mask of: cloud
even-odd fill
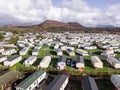
[[[56,20],[66,22],[75,21],[87,26],[92,26],[100,24],[108,24],[116,26],[120,26],[120,12],[118,12],[119,8],[120,8],[120,4],[111,5],[103,11],[102,9],[98,8],[91,8],[85,0],[62,0],[60,6],[54,6],[52,0],[2,0],[0,3],[0,24],[4,25],[7,24],[38,24],[48,19],[52,20]]]

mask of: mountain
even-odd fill
[[[81,30],[85,28],[85,27],[80,24],[76,22],[72,22],[66,23],[61,22],[52,20],[47,20],[41,23],[41,24],[29,26],[27,27],[33,28],[37,30],[48,31],[65,31],[69,30],[67,31],[72,30],[79,30],[77,29]]]
[[[41,23],[36,25],[22,26],[17,26],[11,25],[6,27],[0,28],[0,30],[20,30],[24,32],[25,31],[27,32],[28,30],[32,32],[37,31],[43,31],[58,32],[63,32],[68,31],[73,32],[88,33],[113,33],[111,34],[116,33],[120,33],[120,28],[116,27],[112,28],[114,27],[110,25],[105,26],[107,25],[99,25],[96,27],[86,27],[76,22],[71,22],[65,23],[57,21],[51,20],[47,20]]]
[[[111,25],[97,25],[97,28],[117,28],[115,26]]]
[[[78,27],[83,28],[85,27],[77,22],[68,22],[67,24],[73,27]]]
[[[52,20],[47,20],[43,22],[44,23],[38,24],[43,28],[56,27],[68,27],[68,24],[65,23]]]

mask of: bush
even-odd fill
[[[4,38],[4,36],[1,32],[0,34],[0,40],[1,42]]]

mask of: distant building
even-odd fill
[[[64,90],[67,85],[69,81],[69,77],[65,75],[58,75],[45,89],[46,90]]]

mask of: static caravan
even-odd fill
[[[64,90],[67,85],[69,81],[69,77],[66,75],[58,75],[45,89],[46,90]]]
[[[4,66],[12,66],[16,64],[17,63],[22,60],[22,56],[18,55],[16,55],[10,58],[5,61],[4,62]]]
[[[77,53],[84,56],[88,56],[88,52],[82,49],[76,49],[76,53]]]
[[[31,65],[37,60],[37,56],[31,56],[24,61],[24,65],[27,66]]]
[[[51,56],[45,56],[41,61],[39,65],[38,64],[38,68],[48,68],[51,61]]]
[[[38,49],[39,50],[42,46],[42,44],[35,46],[34,49]]]
[[[108,62],[115,68],[120,68],[120,61],[113,57],[109,56],[107,59],[107,63]]]
[[[62,50],[60,48],[56,50],[56,52],[58,56],[62,56],[63,54]]]
[[[84,49],[89,50],[97,49],[97,46],[85,46]]]
[[[3,55],[1,55],[0,58],[0,63],[6,60],[7,60],[7,56]]]
[[[9,71],[7,71],[7,72],[1,75],[0,76],[0,90],[11,90],[9,89],[7,88],[15,82],[15,81],[19,80],[19,79],[22,75],[20,72],[13,70]]]
[[[2,47],[0,47],[0,53],[4,52],[4,48]]]
[[[73,47],[68,47],[68,45],[66,49],[71,49],[73,51],[76,49]]]
[[[56,44],[54,47],[55,50],[59,48],[59,44]]]
[[[81,69],[79,70],[84,70],[85,66],[84,60],[83,56],[78,56],[76,62],[76,68]]]
[[[96,83],[94,78],[89,76],[85,76],[85,78],[84,76],[82,81],[83,89],[84,90],[99,90]]]
[[[67,46],[62,46],[60,47],[62,51],[63,49],[65,51],[67,48]]]
[[[32,55],[38,55],[39,50],[38,49],[34,49],[32,52]]]
[[[69,55],[70,56],[75,56],[75,52],[70,49],[67,49],[66,51]]]
[[[96,56],[91,56],[91,61],[95,69],[98,68],[103,68],[103,64],[101,60]]]
[[[16,88],[16,90],[35,90],[36,87],[39,87],[39,85],[45,78],[46,80],[47,73],[46,72],[42,70],[37,70],[39,71],[35,71],[34,73],[24,80],[14,88]]]
[[[57,65],[57,69],[64,70],[66,69],[66,57],[64,56],[60,56],[60,58],[58,60]]]
[[[115,88],[114,90],[120,90],[120,75],[116,74],[117,75],[111,75],[111,82],[114,84]]]
[[[24,48],[20,50],[19,54],[22,55],[28,54],[27,53],[29,49],[29,47],[24,47]]]
[[[9,55],[17,53],[18,52],[14,49],[9,49],[4,51],[3,50],[2,55]]]
[[[109,49],[104,51],[100,54],[103,56],[114,56],[114,50],[113,49]]]

